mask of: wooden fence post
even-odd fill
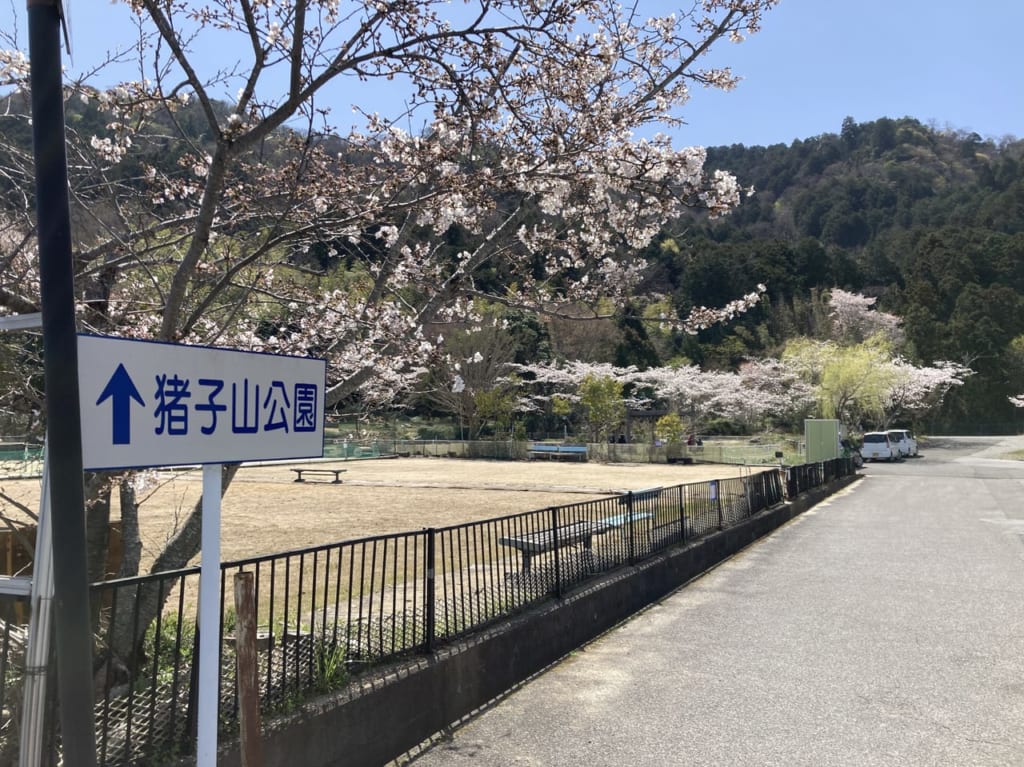
[[[241,762],[244,767],[262,767],[261,730],[259,695],[257,640],[254,588],[254,576],[250,570],[234,574],[234,591],[236,615],[236,676],[238,691]]]

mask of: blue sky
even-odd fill
[[[838,131],[845,115],[863,123],[882,117],[910,116],[943,127],[975,131],[985,138],[1024,137],[1024,58],[1019,37],[1024,26],[1024,0],[856,0],[785,0],[765,17],[762,31],[741,44],[720,43],[709,60],[716,65],[731,65],[745,80],[731,93],[697,90],[685,114],[688,125],[676,133],[679,145],[774,144]],[[89,4],[67,0],[70,4],[74,55],[68,70],[77,72],[94,64],[105,50],[133,37],[128,13],[124,5],[97,0]],[[663,12],[676,4],[670,0],[640,0],[640,6]],[[378,98],[379,88],[368,88],[360,99]],[[347,113],[350,103],[337,103],[335,113]],[[363,107],[384,109],[364,99]],[[24,18],[20,19],[21,37],[25,39]]]
[[[1024,27],[1023,0],[855,0],[785,0],[765,18],[762,31],[739,45],[725,45],[711,54],[746,79],[731,93],[703,91],[694,95],[688,114],[690,128],[679,135],[688,143],[711,145],[736,143],[768,145],[839,131],[845,115],[863,123],[882,117],[909,116],[944,127],[970,130],[997,139],[1008,134],[1024,138],[1024,58],[1020,32]]]

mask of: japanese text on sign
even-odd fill
[[[156,375],[155,408],[152,414],[156,420],[155,434],[188,435],[197,425],[199,433],[209,436],[221,429],[228,429],[235,434],[249,434],[279,430],[299,432],[311,432],[317,429],[318,385],[311,383],[295,383],[289,386],[280,380],[258,383],[247,378],[231,382],[229,391],[224,379],[198,378],[194,390],[191,381],[176,374]]]

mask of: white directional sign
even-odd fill
[[[222,463],[256,460],[322,457],[326,363],[322,360],[80,334],[78,340],[80,400],[84,465],[87,470]]]

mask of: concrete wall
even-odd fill
[[[782,504],[736,526],[586,584],[560,600],[551,601],[425,658],[393,668],[388,675],[362,680],[360,688],[303,705],[298,713],[276,720],[264,731],[263,762],[266,767],[288,766],[317,767],[343,764],[347,767],[378,767],[400,756],[554,662],[789,521],[831,493],[853,482],[853,476],[807,493],[790,503]],[[242,762],[235,750],[222,753],[219,764],[234,767]]]

